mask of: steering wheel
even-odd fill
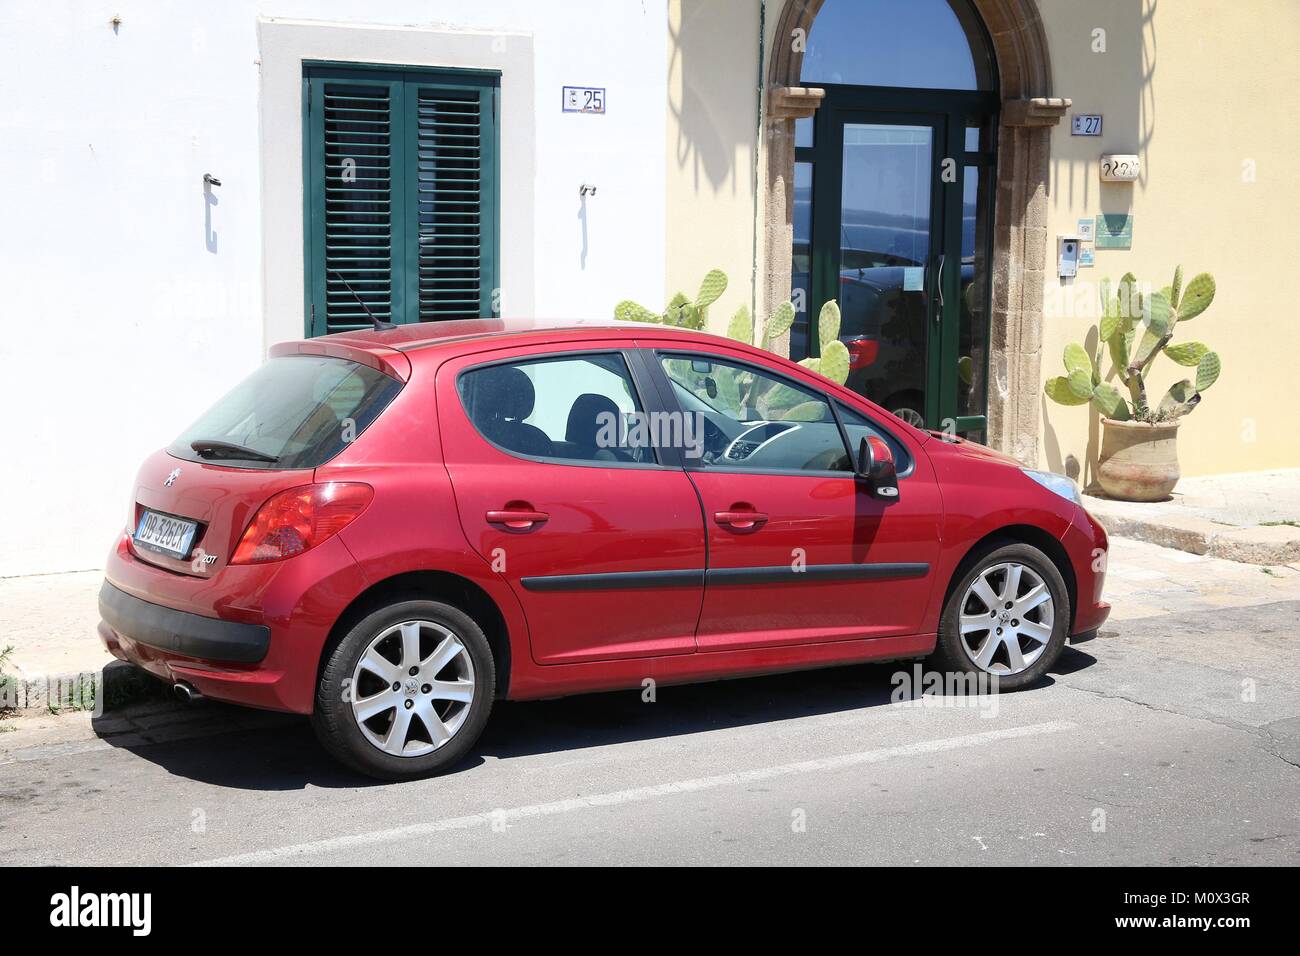
[[[703,431],[703,444],[702,459],[707,463],[714,463],[724,452],[729,443],[727,436],[708,416],[702,416],[704,424]]]

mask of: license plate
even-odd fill
[[[188,555],[197,527],[196,522],[146,510],[142,515],[133,539],[136,544],[183,560]]]

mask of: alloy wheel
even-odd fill
[[[431,753],[450,741],[466,720],[475,695],[475,673],[468,649],[456,634],[442,625],[426,620],[398,623],[384,630],[372,640],[354,668],[350,690],[352,712],[363,735],[375,747],[393,756],[418,757]]]
[[[915,427],[923,429],[926,427],[924,416],[918,411],[906,406],[901,406],[895,409],[891,412],[897,417],[906,423]]]
[[[960,637],[962,646],[973,663],[981,670],[997,676],[1010,676],[1027,670],[1042,656],[1052,638],[1055,608],[1052,594],[1043,578],[1027,565],[1011,562],[997,564],[981,570],[966,591],[960,610]]]

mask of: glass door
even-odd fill
[[[984,439],[988,335],[986,271],[992,159],[986,115],[962,102],[949,103],[927,93],[909,94],[924,110],[858,108],[859,96],[830,92],[814,123],[796,131],[794,293],[808,304],[792,334],[791,353],[794,359],[820,354],[814,318],[825,301],[838,300],[842,316],[840,335],[850,354],[849,387],[914,424]]]
[[[928,374],[930,328],[938,306],[933,293],[943,261],[935,240],[941,231],[934,228],[943,211],[935,206],[934,170],[943,132],[937,123],[924,117],[891,117],[889,122],[874,122],[866,115],[854,115],[837,123],[841,162],[838,217],[838,249],[824,256],[826,269],[834,268],[835,295],[842,313],[840,336],[851,354],[848,386],[918,426],[927,420]]]

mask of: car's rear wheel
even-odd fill
[[[426,600],[405,600],[377,609],[355,624],[331,650],[319,680],[312,723],[322,744],[341,761],[362,773],[389,780],[411,779],[443,772],[465,756],[482,732],[494,701],[495,671],[490,647],[480,627],[468,616],[453,606]]]
[[[965,569],[948,598],[941,618],[934,662],[941,670],[980,674],[996,678],[998,690],[1014,690],[1036,682],[1056,662],[1065,643],[1071,614],[1068,592],[1058,568],[1042,551],[1028,544],[1014,543],[988,549],[965,565]]]

